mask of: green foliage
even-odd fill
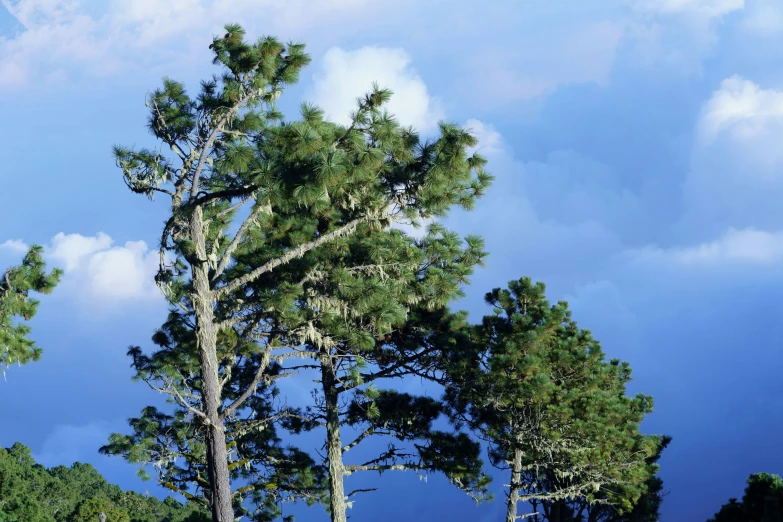
[[[467,154],[477,139],[456,125],[441,122],[437,138],[424,142],[414,130],[401,127],[384,108],[392,93],[376,86],[360,100],[348,127],[323,120],[322,110],[304,103],[297,121],[285,121],[274,102],[309,61],[302,44],[285,45],[270,37],[247,43],[241,26],[229,25],[224,36],[213,40],[214,61],[222,74],[202,83],[198,96],[190,97],[182,84],[169,79],[148,97],[150,131],[172,151],[115,147],[115,158],[131,191],[149,196],[162,193],[171,199],[171,213],[161,237],[161,266],[156,280],[173,307],[168,321],[153,339],[159,349],[148,357],[135,347],[129,352],[139,377],[155,389],[170,394],[174,414],[148,409],[131,421],[132,435],[115,435],[102,451],[155,467],[159,482],[212,503],[210,476],[228,464],[236,513],[243,514],[248,501],[255,506],[252,516],[260,520],[277,513],[271,506],[287,496],[315,501],[322,497],[320,470],[300,451],[282,446],[274,431],[276,420],[296,418],[281,400],[276,403],[275,381],[291,373],[280,369],[284,362],[322,352],[339,357],[338,350],[351,350],[345,371],[352,383],[360,386],[365,355],[378,347],[377,337],[403,325],[413,305],[442,306],[455,295],[483,254],[480,239],[467,237],[465,247],[457,236],[436,226],[421,242],[388,228],[394,221],[415,224],[444,215],[454,205],[470,208],[492,180],[480,156]],[[228,463],[210,459],[207,427],[220,425],[229,452]]]
[[[34,462],[29,448],[17,443],[10,448],[0,449],[0,522],[97,522],[100,512],[106,513],[108,522],[209,522],[202,508],[190,503],[184,505],[169,497],[162,502],[153,497],[146,497],[133,492],[124,492],[118,487],[110,484],[89,464],[74,463],[71,467],[59,466],[48,469]]]
[[[671,437],[665,436],[651,436],[651,438],[658,441],[657,451],[654,455],[646,459],[647,473],[649,477],[641,489],[641,493],[637,499],[638,491],[635,483],[628,491],[624,491],[622,484],[617,484],[612,487],[612,491],[600,491],[596,496],[597,502],[590,502],[586,497],[579,497],[561,501],[560,512],[564,520],[573,520],[577,522],[657,522],[661,519],[659,511],[665,494],[663,487],[663,481],[657,474],[659,467],[657,463],[663,451],[671,441]],[[533,522],[544,520],[551,522],[558,522],[556,518],[552,518],[553,512],[550,505],[542,505],[542,515],[529,518]],[[611,502],[611,497],[623,497],[628,499],[625,505],[632,504],[632,509],[618,509],[616,505]]]
[[[723,505],[719,511],[707,522],[771,522],[783,519],[783,480],[778,475],[763,473],[758,473],[750,476],[747,481],[747,485],[741,503],[734,498],[730,499],[728,503]]]
[[[42,247],[34,245],[25,256],[20,266],[8,268],[0,282],[0,365],[25,364],[39,359],[42,351],[29,337],[31,331],[30,326],[18,320],[29,321],[36,314],[39,302],[30,296],[30,292],[49,294],[58,283],[63,272],[57,268],[47,273],[42,256]]]
[[[631,376],[629,365],[616,360],[606,362],[599,344],[588,331],[578,328],[564,301],[551,306],[544,296],[545,286],[541,283],[533,284],[528,277],[509,283],[509,289],[495,289],[486,295],[486,301],[494,310],[481,324],[466,331],[460,349],[451,352],[443,363],[450,378],[445,397],[454,419],[467,424],[489,443],[491,464],[518,474],[518,481],[512,478],[514,501],[530,501],[546,509],[557,507],[559,520],[563,520],[563,500],[583,498],[589,503],[607,502],[620,512],[630,510],[657,468],[647,463],[655,454],[660,438],[640,435],[639,424],[652,407],[652,398],[642,395],[626,397],[625,387]]]
[[[99,520],[99,516],[102,512],[106,517],[107,521],[116,522],[130,522],[130,517],[127,511],[114,505],[112,502],[105,498],[97,497],[93,497],[80,503],[71,518],[72,522],[94,522]]]

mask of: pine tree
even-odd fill
[[[289,373],[278,369],[284,361],[302,354],[292,339],[306,339],[314,331],[306,324],[296,332],[287,327],[296,319],[307,278],[316,276],[319,251],[333,242],[387,227],[395,221],[417,221],[443,215],[453,204],[469,206],[488,184],[481,157],[467,157],[465,151],[477,141],[455,125],[442,124],[438,139],[424,143],[412,129],[402,128],[383,108],[392,93],[377,87],[360,101],[348,127],[324,121],[322,111],[305,103],[299,121],[285,122],[273,103],[309,61],[302,44],[284,45],[271,37],[247,44],[241,27],[233,25],[210,45],[223,74],[202,83],[198,97],[189,97],[182,84],[166,79],[162,88],[149,95],[150,130],[172,153],[116,147],[115,156],[130,190],[152,197],[159,193],[169,197],[172,209],[161,236],[159,284],[172,305],[171,317],[154,341],[161,349],[150,357],[133,348],[131,352],[139,377],[177,402],[179,410],[170,415],[148,409],[133,423],[134,433],[126,438],[117,434],[103,451],[122,455],[132,461],[158,464],[163,478],[175,476],[180,484],[198,484],[206,494],[215,522],[231,521],[246,495],[264,505],[263,482],[280,471],[266,466],[268,445],[253,450],[251,433],[272,429],[276,415],[269,400],[274,394],[274,381]],[[244,476],[250,483],[232,491],[232,478],[237,481],[251,461],[259,463],[261,477]],[[312,266],[303,279],[290,279],[300,266]],[[318,477],[305,477],[296,485],[315,483]],[[163,443],[151,444],[161,432],[167,434]]]
[[[288,319],[288,329],[307,332],[301,355],[312,359],[306,366],[315,370],[320,378],[318,388],[312,392],[316,402],[299,417],[304,419],[303,428],[323,430],[329,481],[329,511],[333,522],[344,522],[355,492],[345,492],[346,476],[366,471],[381,473],[392,470],[414,470],[419,473],[442,472],[457,486],[478,498],[485,498],[488,479],[482,472],[479,444],[466,435],[433,429],[433,423],[444,413],[442,404],[437,399],[378,388],[385,382],[394,382],[410,374],[432,379],[436,352],[442,348],[433,337],[447,335],[454,325],[445,305],[460,294],[460,286],[486,254],[480,238],[468,237],[463,245],[458,236],[434,224],[425,237],[416,240],[398,229],[360,232],[322,248],[306,284],[296,314]],[[389,442],[384,450],[363,462],[346,463],[358,445],[374,437],[385,437]],[[351,440],[343,440],[345,433],[352,433]]]
[[[454,418],[467,424],[489,443],[491,464],[510,473],[506,521],[517,520],[518,503],[527,501],[544,510],[544,516],[551,522],[575,520],[566,501],[583,497],[588,503],[610,502],[620,511],[630,509],[649,477],[647,459],[656,453],[657,440],[639,434],[639,424],[652,407],[652,398],[642,395],[627,397],[624,389],[631,376],[629,366],[617,360],[606,362],[600,346],[588,331],[578,328],[564,301],[551,306],[544,296],[545,286],[541,283],[533,284],[528,277],[509,283],[509,290],[496,288],[486,295],[486,300],[495,310],[466,335],[471,342],[463,342],[461,353],[453,352],[445,363],[450,376],[445,398],[451,407]]]
[[[595,497],[604,501],[591,503],[586,498],[581,497],[567,501],[567,508],[572,514],[574,520],[581,522],[658,522],[660,518],[660,508],[665,494],[662,480],[657,474],[659,467],[657,463],[661,456],[664,449],[668,446],[672,439],[668,436],[649,436],[651,440],[657,441],[657,449],[655,454],[646,460],[646,473],[649,477],[644,484],[640,496],[635,485],[628,492],[620,485],[613,486],[612,491],[600,491]],[[628,500],[626,505],[631,504],[631,509],[618,510],[612,497],[621,497],[626,496]],[[532,517],[533,522],[541,520],[549,520],[543,517]]]
[[[31,330],[28,325],[18,320],[29,321],[36,314],[39,302],[30,296],[30,292],[49,294],[58,283],[63,272],[57,268],[47,273],[45,264],[42,257],[42,246],[33,245],[30,249],[19,266],[8,268],[0,282],[0,365],[7,367],[11,364],[23,365],[39,359],[42,351],[29,337]]]

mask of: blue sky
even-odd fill
[[[631,391],[654,395],[656,407],[643,429],[675,437],[660,463],[669,494],[662,509],[664,522],[706,520],[731,496],[741,496],[746,476],[754,472],[783,473],[778,434],[783,426],[783,386],[780,382],[783,273],[783,146],[783,3],[775,0],[499,0],[493,2],[388,0],[230,0],[112,1],[0,0],[0,154],[0,267],[19,261],[25,244],[46,244],[48,260],[67,271],[61,287],[44,302],[33,325],[35,338],[45,350],[41,363],[7,370],[7,382],[0,383],[0,445],[25,442],[45,465],[87,461],[121,486],[157,492],[155,484],[137,481],[132,466],[96,454],[110,432],[124,430],[126,419],[160,398],[141,384],[131,383],[126,346],[146,343],[166,310],[150,277],[165,208],[128,192],[111,158],[112,144],[152,145],[145,129],[144,95],[168,75],[191,85],[213,73],[207,47],[224,23],[241,22],[253,37],[265,34],[306,42],[314,61],[281,104],[290,115],[303,99],[320,104],[333,119],[344,119],[354,99],[375,80],[398,93],[391,105],[401,121],[429,133],[441,117],[474,129],[497,181],[473,213],[453,213],[447,224],[461,232],[482,233],[491,253],[487,267],[476,274],[462,304],[476,319],[486,312],[480,298],[488,290],[525,274],[547,283],[551,300],[568,299],[580,324],[592,330],[610,356],[628,360],[635,371]],[[383,475],[384,492],[358,499],[352,513],[357,519],[392,520],[440,515],[454,521],[499,520],[502,502],[477,507],[434,476],[423,485],[415,475]],[[323,512],[310,509],[299,520],[322,520]]]

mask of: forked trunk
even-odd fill
[[[208,477],[211,489],[211,506],[213,522],[234,522],[224,425],[219,419],[221,395],[216,348],[217,334],[214,322],[214,311],[208,271],[205,234],[202,210],[199,206],[194,210],[190,223],[190,235],[195,247],[196,262],[192,265],[193,285],[193,293],[192,297],[196,320],[196,334],[202,383],[202,393],[203,409],[206,416],[206,453]]]
[[[340,433],[339,405],[338,401],[339,396],[336,390],[337,381],[333,370],[331,357],[326,353],[321,360],[322,384],[325,398],[327,441],[327,454],[329,469],[329,489],[331,522],[346,522],[346,502],[344,490],[344,471]]]

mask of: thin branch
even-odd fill
[[[381,472],[391,470],[415,470],[417,471],[423,469],[421,466],[412,464],[394,464],[390,465],[349,465],[344,467],[344,474],[347,476],[359,471],[376,471]]]
[[[165,388],[154,386],[149,379],[143,378],[142,380],[147,383],[150,388],[160,393],[164,393],[175,396],[185,408],[195,415],[201,418],[205,424],[209,425],[210,421],[207,415],[201,411],[191,406],[180,393],[171,383],[166,383]]]
[[[253,197],[251,193],[250,195],[244,196],[239,202],[216,214],[211,220],[218,219],[236,210],[237,210]],[[211,221],[210,219],[206,221]]]
[[[350,498],[356,494],[360,493],[377,491],[378,488],[364,488],[362,489],[357,489],[352,491],[348,494],[346,495],[346,499]]]
[[[240,396],[236,399],[227,407],[223,411],[218,417],[221,422],[228,417],[252,395],[261,381],[264,373],[268,368],[270,360],[270,349],[265,350],[265,351],[262,359],[252,381],[245,389]]]
[[[239,99],[226,113],[211,132],[207,140],[203,145],[193,177],[190,194],[190,199],[195,199],[199,191],[199,180],[208,154],[217,137],[218,133],[222,132],[224,128],[229,121],[241,108],[249,100],[258,93],[251,90]]]
[[[228,266],[233,254],[239,245],[245,234],[262,208],[260,205],[243,221],[231,242],[226,249],[220,261],[212,278],[212,283],[215,283],[220,277]],[[243,202],[250,198],[248,196]]]

